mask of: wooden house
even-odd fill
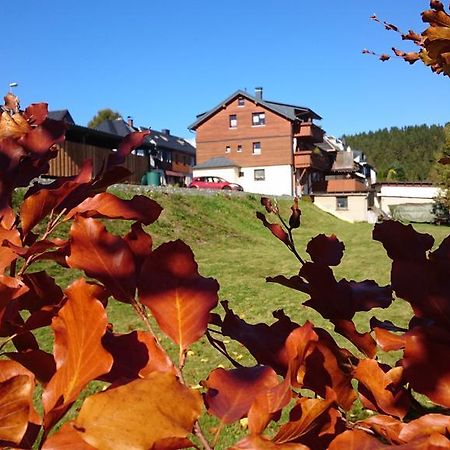
[[[316,144],[322,142],[324,131],[314,122],[322,118],[309,108],[300,106],[271,101],[264,99],[262,88],[256,88],[254,96],[245,91],[238,90],[210,110],[197,116],[196,121],[188,128],[196,133],[197,164],[194,168],[194,176],[209,175],[221,176],[231,182],[239,183],[246,191],[271,195],[299,195],[311,193],[313,182],[324,180],[324,174],[331,166],[331,160],[327,152],[320,149]]]

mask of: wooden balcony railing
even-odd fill
[[[325,133],[320,127],[316,125],[311,122],[300,123],[298,128],[294,132],[294,137],[295,137],[307,140],[310,142],[323,142],[323,137]]]
[[[316,150],[302,150],[294,153],[294,164],[295,168],[305,169],[310,168],[324,171],[329,170],[331,166],[331,162],[328,157],[321,152],[317,152]]]
[[[358,179],[351,178],[349,179],[342,178],[344,179],[337,179],[318,182],[314,182],[312,188],[314,193],[324,193],[347,192],[358,192],[367,191],[367,188],[363,182]]]

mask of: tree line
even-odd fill
[[[385,128],[378,130],[343,136],[346,142],[354,150],[359,150],[365,153],[368,162],[376,168],[378,180],[403,181],[423,181],[433,179],[433,167],[438,156],[443,150],[445,139],[443,126],[437,125],[417,125],[411,126]]]

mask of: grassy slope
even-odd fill
[[[220,284],[220,298],[229,300],[231,307],[243,318],[252,323],[273,321],[271,312],[282,307],[298,324],[310,319],[316,324],[331,329],[316,312],[300,305],[305,296],[281,286],[264,282],[266,277],[280,274],[291,276],[299,271],[298,262],[282,243],[272,236],[255,217],[255,210],[263,211],[258,196],[250,195],[216,194],[212,195],[169,193],[155,191],[148,194],[162,205],[164,210],[159,220],[146,229],[153,237],[155,247],[168,240],[183,239],[193,250],[202,275],[216,278]],[[336,277],[358,280],[375,279],[381,284],[388,284],[390,263],[380,243],[371,240],[372,226],[367,224],[347,224],[318,209],[308,202],[301,202],[302,216],[302,227],[295,232],[297,247],[301,254],[307,257],[304,250],[308,241],[318,233],[335,234],[347,245],[343,263],[335,270]],[[185,377],[191,385],[195,385],[218,365],[229,366],[226,360],[208,345],[205,339],[193,345],[185,370]],[[126,332],[137,327],[143,328],[129,306],[112,301],[108,307],[109,319],[114,325],[116,331]],[[390,311],[380,311],[377,317],[392,317],[405,323],[409,318],[409,309],[401,302],[391,307]],[[236,425],[226,431],[217,448],[223,448],[235,439],[242,431]],[[128,231],[130,224],[122,220],[109,223],[108,229],[118,235]],[[423,225],[418,229],[434,234],[439,243],[449,229]],[[252,360],[238,344],[230,347],[235,356],[250,364]],[[69,277],[58,268],[54,273],[64,284],[79,276],[79,271]],[[289,217],[290,200],[280,199],[279,204],[284,216]],[[356,319],[359,329],[365,329],[369,319],[363,313]],[[208,419],[204,425],[207,431],[214,427],[214,421]],[[175,355],[177,350],[163,337],[164,342]],[[131,197],[134,191],[116,192],[125,197]],[[48,334],[41,337],[51,346]]]

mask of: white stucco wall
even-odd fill
[[[389,205],[396,205],[410,203],[420,204],[427,203],[432,203],[434,199],[438,196],[440,191],[438,187],[430,186],[398,185],[381,185],[380,191],[375,200],[375,205],[386,213],[390,213]]]
[[[248,192],[269,195],[292,195],[292,170],[290,165],[279,165],[277,166],[258,166],[241,168],[241,172],[243,172],[243,176],[239,178],[238,183],[242,185],[245,191]],[[254,171],[258,169],[264,169],[265,173],[265,179],[256,181],[254,178]]]
[[[343,220],[350,222],[366,222],[373,219],[368,214],[368,197],[367,193],[360,193],[362,194],[339,195],[340,196],[347,196],[348,206],[347,210],[341,209],[337,209],[336,205],[337,203],[335,195],[326,194],[322,195],[314,195],[314,204],[321,209]]]

